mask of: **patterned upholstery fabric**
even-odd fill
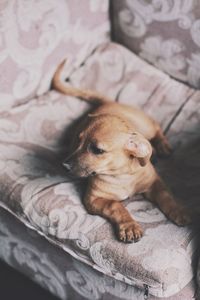
[[[197,88],[200,88],[200,6],[199,1],[193,0],[168,0],[164,1],[160,0],[155,1],[139,0],[112,0],[112,11],[113,35],[114,39],[131,49],[140,56],[172,76]]]
[[[0,132],[0,193],[1,205],[15,212],[22,221],[33,226],[49,240],[79,260],[84,262],[106,274],[132,285],[143,288],[145,284],[149,286],[150,294],[160,297],[169,297],[175,294],[188,285],[194,275],[192,264],[195,259],[195,234],[190,227],[180,228],[168,221],[159,210],[140,196],[125,202],[126,207],[142,225],[145,230],[145,234],[141,241],[135,244],[125,245],[117,241],[110,225],[101,217],[89,215],[85,210],[81,202],[81,197],[85,186],[85,182],[73,181],[68,177],[62,165],[68,143],[67,130],[72,122],[88,109],[88,105],[72,97],[66,97],[52,91],[45,95],[34,99],[23,105],[17,106],[9,112],[1,113]],[[182,184],[180,190],[174,190],[177,196],[188,195],[192,201],[199,189],[198,177],[200,168],[197,162],[199,143],[198,136],[199,100],[200,92],[194,90],[169,78],[169,76],[149,65],[123,47],[113,43],[108,43],[100,46],[89,56],[83,65],[70,75],[70,84],[94,89],[102,92],[106,90],[108,95],[117,101],[138,105],[158,120],[167,133],[175,149],[174,155],[167,161],[159,161],[157,165],[160,172],[165,174],[167,180],[173,179],[172,188]],[[186,160],[188,153],[183,151],[187,147],[193,156]],[[186,168],[190,171],[190,176],[185,172]],[[181,160],[177,159],[182,152]],[[190,146],[196,143],[196,147]]]
[[[88,299],[91,300],[100,300],[104,299],[109,300],[131,300],[135,299],[140,300],[144,300],[144,289],[140,289],[105,275],[81,262],[71,256],[57,247],[51,244],[46,240],[35,232],[26,227],[9,213],[0,208],[0,258],[8,264],[26,275],[59,298],[63,300],[69,299],[78,300]],[[194,298],[195,288],[194,282],[190,282],[184,289],[174,296],[168,298],[166,300],[189,300]],[[148,300],[157,300],[158,298],[153,296],[150,295]],[[161,300],[167,298],[159,298]]]
[[[37,95],[45,93],[49,88],[52,77],[59,62],[68,57],[68,69],[69,73],[83,61],[93,50],[98,44],[109,39],[108,0],[99,1],[77,0],[18,0],[5,0],[0,2],[0,110],[4,110],[9,109],[12,105],[17,105],[26,101]]]

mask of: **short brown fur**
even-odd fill
[[[59,67],[54,76],[52,84],[55,89],[67,95],[78,97],[95,105],[92,114],[88,114],[83,123],[78,127],[73,140],[71,152],[65,163],[72,172],[80,177],[88,177],[88,185],[84,200],[85,206],[89,213],[99,215],[104,217],[112,223],[116,225],[118,239],[124,242],[130,242],[139,240],[143,233],[141,226],[134,220],[122,203],[123,200],[135,194],[143,193],[147,199],[156,204],[168,218],[178,225],[185,225],[190,222],[190,218],[183,207],[177,203],[154,168],[150,160],[152,153],[151,141],[157,153],[162,156],[166,156],[170,154],[171,148],[158,123],[144,113],[138,108],[112,102],[107,98],[95,92],[88,90],[83,90],[68,86],[60,80],[60,76],[64,63],[62,63]]]

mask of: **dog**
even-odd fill
[[[94,91],[74,88],[61,81],[60,76],[65,62],[63,62],[56,71],[52,81],[52,87],[56,90],[64,94],[77,97],[94,105],[92,113],[89,113],[77,127],[71,145],[70,154],[64,162],[65,167],[71,172],[79,177],[87,177],[87,189],[83,201],[86,208],[90,214],[99,215],[109,220],[115,227],[117,235],[119,240],[126,243],[135,242],[139,240],[143,234],[142,228],[123,205],[122,201],[136,194],[142,193],[148,200],[157,205],[162,212],[172,221],[179,226],[184,226],[191,222],[190,217],[185,208],[175,200],[163,181],[157,173],[151,162],[152,150],[152,144],[159,156],[167,156],[171,153],[171,148],[158,123],[136,107],[132,107],[114,102]]]

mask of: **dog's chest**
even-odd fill
[[[135,190],[135,186],[133,178],[132,178],[128,175],[122,175],[117,177],[113,176],[107,176],[103,178],[104,186],[104,190],[106,194],[106,192],[110,195],[116,199],[123,200],[134,194]]]

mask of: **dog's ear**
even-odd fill
[[[152,154],[152,147],[149,141],[142,136],[141,134],[137,133],[133,133],[128,136],[128,139],[125,145],[125,150],[129,152],[128,153],[130,156],[138,158],[138,160],[141,166],[145,166],[148,162],[149,161]]]

